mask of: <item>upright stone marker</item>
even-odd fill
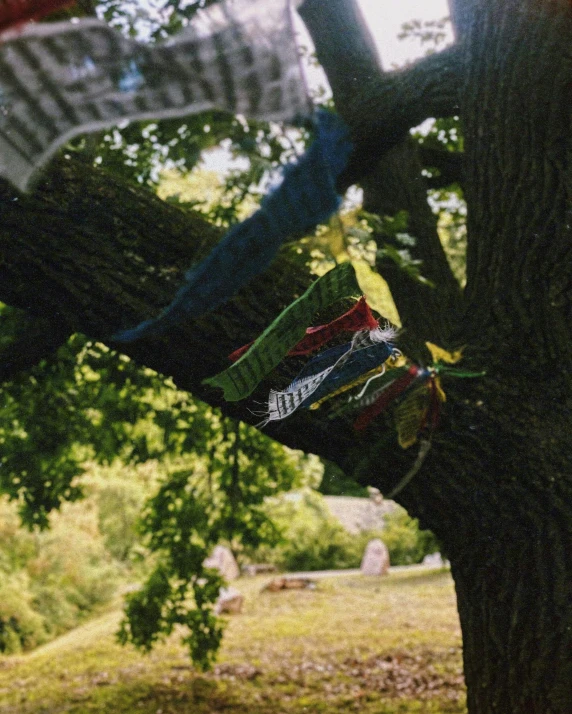
[[[367,545],[361,563],[360,570],[363,575],[380,576],[384,575],[388,573],[390,563],[388,550],[385,544],[379,539],[372,539]]]
[[[230,549],[227,546],[217,545],[210,556],[203,563],[204,567],[211,568],[218,570],[225,580],[229,581],[237,579],[240,575],[240,571],[236,561]]]

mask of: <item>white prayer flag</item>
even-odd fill
[[[94,19],[30,26],[21,32],[13,32],[0,43],[0,173],[22,190],[28,189],[35,171],[47,162],[58,147],[76,135],[109,127],[125,121],[183,116],[215,108],[263,120],[285,121],[309,114],[310,106],[296,48],[289,0],[226,0],[199,12],[187,28],[170,40],[158,45],[147,45],[127,39],[104,23]]]

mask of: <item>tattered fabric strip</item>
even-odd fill
[[[314,410],[319,408],[323,403],[360,385],[372,379],[385,373],[386,368],[386,364],[385,362],[366,373],[361,375],[353,381],[328,394],[318,401],[312,403],[310,409]]]
[[[346,343],[328,349],[316,356],[305,365],[291,385],[294,388],[302,381],[311,376],[321,373],[325,370],[336,365],[342,357],[348,355],[352,348],[352,343]]]
[[[390,344],[380,341],[381,329],[356,334],[351,344],[338,346],[328,350],[312,360],[285,391],[270,391],[266,418],[262,424],[286,418],[300,407],[306,408],[347,384],[353,381],[360,375],[371,370],[386,361],[391,354],[393,349]]]
[[[283,391],[271,390],[268,402],[268,408],[263,425],[269,422],[283,419],[291,414],[308,398],[314,393],[331,372],[345,360],[351,351],[351,344],[345,344],[331,348],[310,361],[298,375],[294,381]]]
[[[348,311],[331,322],[324,325],[307,328],[306,336],[289,354],[293,356],[298,355],[307,355],[319,348],[335,337],[345,332],[353,333],[364,330],[375,330],[378,326],[378,322],[372,313],[363,295],[358,302]]]
[[[236,401],[247,397],[256,387],[282,360],[291,348],[298,343],[317,312],[339,299],[359,294],[359,289],[351,263],[343,263],[316,280],[301,297],[288,306],[256,340],[247,353],[225,371],[205,380],[205,384],[224,389],[224,398],[228,401]]]
[[[22,190],[26,190],[35,171],[53,155],[57,148],[76,135],[110,127],[124,121],[178,117],[215,108],[263,120],[287,121],[311,111],[301,72],[288,0],[223,0],[197,13],[190,24],[175,37],[161,44],[147,45],[123,37],[118,31],[95,19],[29,26],[22,32],[8,32],[0,46],[0,173]]]
[[[398,436],[398,442],[402,448],[406,449],[413,445],[421,432],[428,431],[430,436],[438,426],[441,408],[441,403],[445,401],[446,397],[440,384],[439,378],[433,373],[427,384],[411,393],[397,405],[394,415]]]
[[[341,365],[327,376],[313,394],[302,402],[301,407],[308,407],[313,403],[321,400],[329,394],[354,381],[360,376],[383,364],[391,356],[393,348],[391,344],[385,343],[379,343],[364,347],[350,353]]]
[[[342,353],[335,362],[321,371],[305,375],[300,374],[295,381],[291,383],[287,389],[283,391],[279,391],[271,390],[268,401],[268,409],[264,419],[260,426],[264,426],[271,421],[281,420],[289,416],[308,399],[313,395],[320,386],[342,361],[346,359],[349,349]]]
[[[60,10],[74,4],[74,0],[0,0],[0,32],[4,32],[8,28],[33,20],[37,20],[48,15],[53,12]]]
[[[332,366],[340,367],[355,352],[364,348],[373,346],[381,343],[386,344],[391,342],[395,337],[397,333],[393,328],[389,327],[381,328],[377,327],[373,330],[363,330],[355,334],[350,343],[338,345],[322,352],[307,363],[290,386],[295,389],[302,380],[322,372]]]
[[[359,431],[367,427],[372,420],[387,408],[392,401],[403,394],[408,387],[418,378],[424,375],[425,371],[415,365],[411,365],[404,374],[396,379],[385,388],[375,402],[364,410],[357,418],[354,423],[355,429]]]
[[[417,437],[425,422],[430,408],[430,390],[426,386],[415,390],[400,402],[395,409],[394,418],[397,431],[399,445],[406,450],[417,441]]]
[[[367,329],[375,329],[378,324],[369,307],[364,297],[361,297],[357,303],[347,312],[327,324],[307,328],[305,337],[292,349],[288,352],[288,356],[301,356],[311,354],[336,336],[345,332],[355,332]],[[234,363],[249,349],[253,342],[252,342],[236,350],[229,355],[229,360]]]
[[[282,184],[263,201],[260,209],[251,217],[231,230],[204,260],[189,270],[185,283],[171,304],[156,318],[144,322],[137,327],[114,336],[116,341],[131,341],[139,338],[159,335],[172,326],[190,317],[196,318],[226,302],[243,286],[269,266],[283,241],[294,234],[307,232],[326,219],[337,209],[340,199],[335,190],[335,180],[346,164],[352,146],[347,139],[348,130],[340,118],[330,112],[320,112],[318,121],[316,138],[310,148],[296,164],[286,167]]]

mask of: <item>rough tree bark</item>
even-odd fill
[[[452,0],[456,46],[400,72],[383,74],[353,0],[306,0],[301,9],[331,82],[337,106],[352,129],[357,148],[340,187],[361,179],[368,207],[379,212],[409,209],[424,274],[436,283],[433,291],[411,282],[387,265],[379,265],[389,281],[404,322],[407,345],[419,357],[425,338],[449,347],[465,346],[465,365],[488,370],[483,380],[450,383],[444,419],[422,468],[397,499],[442,539],[452,564],[462,626],[470,714],[569,714],[572,710],[572,474],[569,446],[572,421],[571,363],[572,7],[569,0]],[[33,197],[18,196],[6,185],[0,187],[0,299],[26,313],[13,344],[1,346],[3,379],[41,358],[76,330],[106,342],[112,332],[154,314],[173,297],[185,268],[209,249],[219,234],[201,219],[163,203],[146,192],[74,161],[56,161]],[[201,385],[201,380],[225,366],[225,354],[254,336],[308,284],[309,277],[284,251],[256,285],[247,286],[231,303],[206,318],[182,326],[166,337],[121,348],[135,359],[173,377],[179,386],[222,408],[229,415],[251,423],[250,403],[223,404],[218,393]],[[467,286],[462,294],[448,268],[426,200],[418,155],[403,141],[409,128],[427,117],[461,115],[465,140],[464,160],[448,162],[445,170],[462,181],[469,211]],[[386,441],[383,420],[358,438],[344,419],[324,420],[316,412],[298,414],[268,431],[279,441],[330,458],[361,481],[389,493],[416,457]],[[277,370],[253,397],[260,400],[270,386],[284,385],[299,365],[294,362]],[[440,157],[420,156],[432,166]]]

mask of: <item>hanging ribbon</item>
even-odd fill
[[[373,315],[364,297],[361,297],[357,303],[348,311],[334,320],[324,325],[307,328],[305,337],[292,349],[288,352],[288,356],[302,356],[310,354],[321,347],[336,336],[345,332],[355,332],[367,329],[374,329],[378,326],[378,322]],[[227,357],[232,362],[236,362],[252,346],[252,342],[236,350]]]
[[[289,416],[304,403],[306,399],[310,398],[333,370],[345,360],[351,350],[351,345],[341,345],[328,350],[316,358],[300,372],[296,379],[283,391],[271,390],[268,401],[268,407],[264,415],[264,420],[259,426],[265,426],[268,422],[281,420]]]
[[[124,121],[182,117],[214,108],[262,120],[288,121],[298,117],[308,117],[311,109],[300,67],[289,0],[224,0],[199,11],[179,34],[160,44],[150,45],[128,39],[103,22],[90,18],[77,21],[26,26],[22,32],[8,32],[0,45],[0,173],[22,190],[27,190],[34,173],[54,154],[57,148],[79,134],[105,129]]]
[[[401,396],[416,379],[423,378],[425,371],[415,365],[411,365],[405,373],[395,379],[383,390],[374,403],[365,409],[354,422],[355,429],[359,431],[365,429],[371,421],[386,409],[392,401]]]
[[[363,375],[382,365],[391,356],[393,348],[391,344],[381,343],[367,347],[363,347],[350,353],[345,362],[330,374],[326,378],[312,396],[304,401],[301,406],[308,407],[315,402],[322,400],[345,386],[350,384]]]
[[[8,28],[20,25],[22,23],[43,18],[51,13],[65,8],[74,4],[74,0],[2,0],[0,4],[0,32],[4,32]]]
[[[319,400],[311,404],[310,409],[314,410],[319,408],[323,403],[335,397],[359,386],[364,383],[384,374],[387,368],[387,361],[367,372],[359,376],[353,381],[340,387],[336,390],[328,394]]]
[[[348,384],[354,381],[360,376],[383,364],[393,354],[393,348],[388,338],[394,338],[394,331],[378,329],[357,333],[350,344],[334,347],[315,358],[305,367],[285,391],[272,390],[269,395],[268,408],[263,424],[273,421],[284,419],[300,407],[307,408]]]
[[[256,387],[282,360],[285,356],[300,340],[317,312],[339,299],[360,294],[353,267],[348,262],[338,266],[313,282],[303,295],[286,308],[274,321],[255,341],[248,351],[228,369],[204,381],[207,385],[223,388],[226,401],[236,401],[247,397]]]
[[[430,370],[431,374],[427,383],[422,387],[412,392],[396,406],[394,415],[398,436],[398,442],[402,448],[406,449],[415,444],[420,433],[428,431],[428,439],[430,440],[439,423],[441,404],[446,401],[446,396],[441,386],[439,378],[434,370]]]
[[[169,328],[190,318],[197,318],[229,300],[243,286],[268,267],[283,241],[294,234],[307,232],[326,219],[339,207],[340,198],[335,191],[335,180],[346,164],[351,148],[348,138],[348,130],[337,115],[324,111],[319,114],[316,139],[306,153],[296,164],[286,167],[282,184],[262,202],[261,208],[247,220],[231,229],[207,257],[187,273],[186,282],[170,305],[159,316],[114,336],[114,340],[124,342],[162,334]]]

